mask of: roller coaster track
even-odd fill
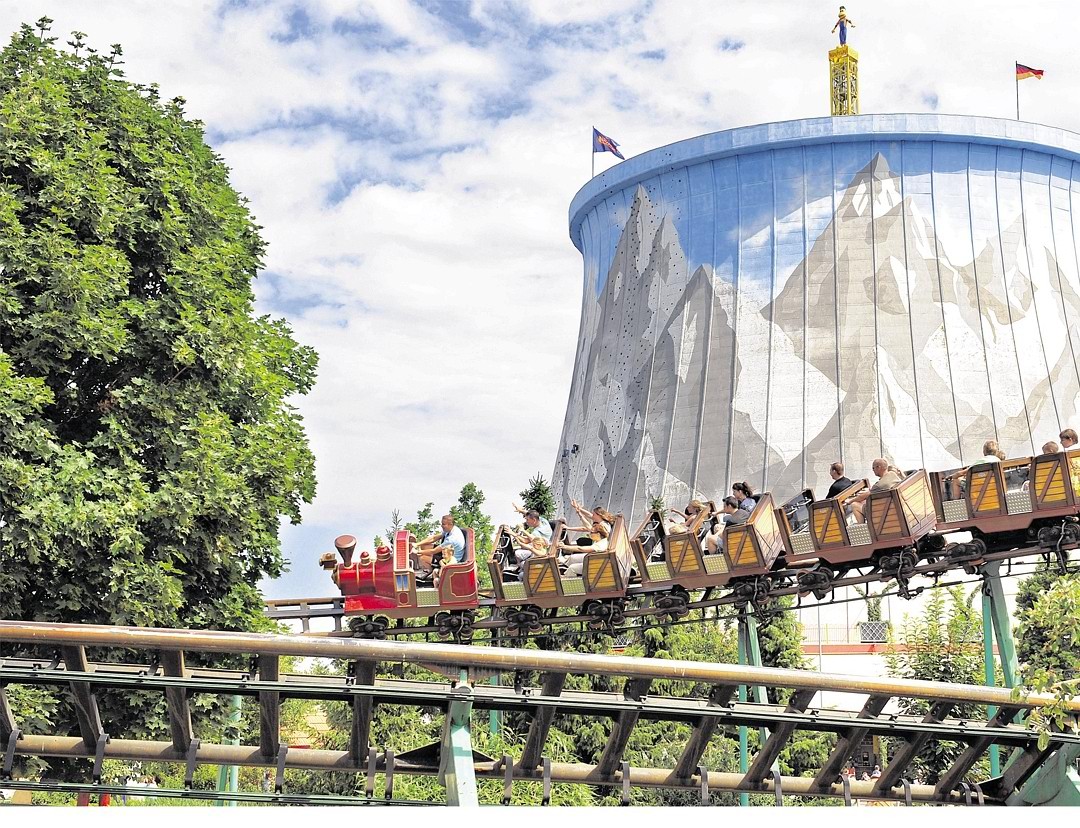
[[[17,757],[81,757],[94,762],[88,780],[69,784],[7,780],[4,787],[109,792],[115,788],[99,784],[103,759],[174,762],[185,766],[188,781],[200,763],[261,766],[276,770],[275,794],[218,794],[223,798],[293,802],[375,803],[376,776],[383,777],[383,801],[392,800],[395,775],[439,776],[451,790],[475,793],[475,778],[499,779],[506,804],[515,797],[514,784],[525,779],[542,783],[541,804],[547,804],[553,782],[614,788],[628,804],[635,787],[678,789],[700,794],[704,803],[716,791],[765,793],[781,805],[785,795],[932,803],[1005,804],[1047,763],[1071,761],[1080,751],[1080,734],[1054,731],[1047,746],[1040,749],[1036,731],[1015,721],[1052,702],[1048,695],[1017,696],[997,688],[697,662],[401,641],[0,621],[0,648],[11,655],[0,662],[0,773],[9,774]],[[281,743],[280,704],[288,697],[343,701],[352,706],[351,739],[347,750],[293,749]],[[189,698],[199,693],[251,696],[261,708],[258,745],[226,745],[200,740],[192,726]],[[166,699],[170,741],[128,739],[109,731],[98,709],[97,692],[161,692]],[[48,686],[66,691],[75,702],[79,736],[25,732],[13,714],[2,687],[12,684]],[[445,711],[442,742],[410,752],[369,744],[373,719],[381,703]],[[552,762],[544,756],[554,716],[568,714],[611,721],[607,742],[596,765]],[[519,757],[487,757],[471,749],[469,722],[474,709],[526,712],[531,722]],[[690,726],[680,757],[670,768],[631,767],[624,755],[633,729],[641,718]],[[836,733],[836,746],[813,776],[784,777],[775,770],[776,760],[795,730]],[[762,740],[745,773],[705,768],[701,758],[716,733],[742,726],[762,729]],[[886,735],[901,741],[879,779],[853,782],[837,776],[853,750],[868,735]],[[356,796],[319,797],[287,792],[286,769],[357,773]],[[968,746],[935,785],[912,784],[911,761],[932,740],[951,740]],[[348,666],[346,675],[281,674],[282,656],[332,658]],[[975,783],[967,777],[992,744],[1014,751],[1001,776]],[[412,663],[447,678],[426,681],[375,679],[378,662]],[[624,681],[621,693],[582,692],[563,689],[568,674],[600,675]],[[739,685],[791,690],[786,706],[734,701]],[[810,707],[820,691],[840,692],[865,699],[858,714]],[[215,653],[250,658],[250,671],[192,667],[186,663]],[[649,694],[654,680],[679,680],[697,687],[696,695],[678,697]],[[923,717],[884,713],[894,699],[923,699],[930,711]],[[127,663],[91,663],[86,650],[136,651],[139,657]],[[956,707],[968,704],[997,706],[997,712],[986,722],[953,716]],[[139,794],[208,799],[210,791],[140,789]],[[485,683],[493,675],[517,678],[505,686]],[[1072,716],[1080,714],[1079,697],[1067,704]],[[524,686],[530,673],[538,673],[537,686]]]
[[[1027,547],[980,554],[977,558],[949,555],[948,548],[939,553],[942,557],[934,561],[921,563],[900,573],[885,573],[869,563],[832,582],[829,590],[897,580],[902,597],[911,597],[937,585],[942,577],[962,570],[970,576],[980,572],[986,563],[1006,563],[1038,556],[1064,567],[1068,558],[1041,547]],[[273,599],[266,601],[266,615],[272,619],[284,621],[300,621],[305,632],[309,632],[312,618],[330,618],[334,624],[334,632],[321,634],[333,636],[353,634],[341,628],[344,615],[344,599],[338,596],[321,598]],[[668,592],[648,589],[639,585],[633,585],[627,590],[626,601],[631,604],[620,613],[625,618],[660,617],[676,620],[669,609],[655,606],[655,601]],[[796,570],[781,570],[770,574],[771,586],[759,592],[750,607],[752,611],[759,605],[776,598],[805,595],[806,591],[795,583]],[[714,597],[706,590],[698,592],[699,598],[690,600],[684,605],[685,613],[729,606],[745,611],[747,600],[732,592]],[[504,631],[511,626],[492,596],[481,597],[479,609],[488,613],[488,617],[472,624],[473,631]],[[559,614],[551,611],[536,619],[540,627],[581,624],[603,629],[590,615],[571,613]],[[447,637],[433,624],[407,625],[400,621],[398,626],[389,626],[381,636],[394,637],[418,635]],[[929,579],[934,583],[912,588],[909,582],[919,577]],[[608,627],[606,631],[614,633],[626,630]],[[833,600],[823,600],[820,605],[828,605]]]

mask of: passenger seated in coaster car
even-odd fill
[[[687,505],[684,511],[680,511],[673,508],[669,509],[670,517],[664,521],[664,527],[667,534],[676,534],[691,531],[690,527],[695,524],[700,523],[699,517],[702,511],[709,508],[699,500],[693,499]]]
[[[416,580],[429,583],[434,580],[435,570],[445,563],[464,563],[466,556],[466,542],[464,534],[456,525],[453,517],[448,514],[442,517],[440,523],[443,532],[436,533],[416,543],[413,548],[419,567]]]
[[[901,482],[902,476],[898,470],[884,459],[878,458],[873,461],[872,469],[878,480],[869,489],[865,489],[849,499],[846,505],[850,505],[852,514],[856,523],[865,523],[865,503],[871,494],[875,492],[893,489]]]
[[[717,554],[723,551],[723,533],[726,525],[737,525],[745,523],[750,516],[750,511],[743,508],[735,497],[729,496],[722,501],[722,513],[719,521],[714,528],[705,538],[706,554]]]
[[[738,482],[732,485],[732,494],[738,502],[739,508],[745,510],[749,515],[756,506],[759,496],[754,494],[751,486],[746,482]]]
[[[565,532],[577,532],[584,533],[576,539],[575,543],[579,546],[589,546],[599,540],[599,534],[595,528],[598,525],[604,529],[603,537],[606,538],[610,536],[616,517],[602,507],[598,506],[591,511],[587,510],[576,501],[571,501],[573,507],[583,522],[581,526],[574,527],[570,526],[565,527]]]
[[[846,477],[844,473],[844,464],[838,461],[831,464],[829,468],[829,474],[833,481],[826,495],[826,499],[830,499],[835,497],[853,484],[853,481]]]
[[[946,499],[959,499],[963,497],[966,483],[966,478],[969,467],[964,467],[946,477]],[[1001,450],[997,441],[992,439],[986,441],[983,446],[983,456],[977,463],[999,463],[1007,458],[1005,453]],[[1054,451],[1045,453],[1057,453],[1056,445]]]
[[[535,510],[523,511],[525,526],[525,531],[520,533],[511,531],[514,542],[514,552],[516,561],[519,566],[527,559],[536,555],[536,551],[542,545],[545,555],[552,535],[550,524]]]
[[[514,542],[514,553],[518,569],[530,558],[546,557],[549,553],[550,542],[541,536],[522,535],[511,531],[511,536]]]
[[[611,533],[603,521],[594,521],[590,529],[583,527],[568,527],[566,531],[588,531],[589,534],[580,538],[573,544],[561,542],[556,545],[559,552],[569,552],[566,556],[560,555],[559,562],[562,573],[565,577],[580,577],[582,573],[586,554],[593,552],[606,552],[608,548],[608,539]]]

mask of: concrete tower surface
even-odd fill
[[[903,468],[952,469],[979,458],[984,440],[995,437],[1010,456],[1028,456],[1066,427],[1080,427],[1080,270],[1080,135],[1030,123],[971,117],[918,114],[823,118],[739,128],[689,139],[636,156],[593,179],[576,196],[570,208],[570,236],[584,258],[584,292],[577,355],[553,483],[564,510],[572,497],[638,518],[655,495],[679,507],[691,496],[718,498],[741,479],[784,500],[806,485],[824,492],[830,462],[843,459],[852,478],[868,475],[873,458],[885,455]]]

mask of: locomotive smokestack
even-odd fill
[[[355,537],[351,535],[343,535],[336,538],[334,543],[336,548],[342,557],[343,563],[346,567],[351,565],[353,556],[357,542]]]

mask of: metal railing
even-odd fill
[[[508,789],[519,779],[575,783],[621,788],[627,802],[632,785],[707,791],[748,791],[873,799],[964,803],[965,776],[992,744],[1016,749],[1017,757],[999,778],[985,781],[979,793],[988,801],[1003,802],[1059,748],[1080,749],[1080,734],[1052,733],[1049,747],[1040,750],[1036,732],[1012,722],[1016,716],[1053,703],[1051,696],[1033,693],[1014,700],[1009,690],[979,686],[842,675],[717,663],[427,643],[202,631],[0,622],[0,644],[17,645],[24,653],[0,663],[0,746],[6,771],[16,755],[88,757],[99,767],[104,758],[187,763],[189,777],[199,763],[255,765],[277,769],[280,790],[285,767],[365,773],[372,787],[375,774],[434,775],[446,770],[429,753],[379,750],[368,743],[376,704],[389,703],[467,712],[474,708],[529,712],[531,723],[520,757],[470,761],[477,776],[503,778]],[[290,697],[352,701],[351,745],[344,751],[290,749],[280,743],[280,702]],[[261,709],[258,746],[200,743],[192,729],[188,700],[193,693],[240,694],[256,698]],[[163,692],[168,703],[171,742],[129,740],[104,732],[94,693],[103,689]],[[80,736],[23,733],[3,698],[3,684],[60,686],[74,697],[79,714]],[[543,756],[553,717],[560,711],[613,720],[609,740],[597,765],[552,763]],[[638,718],[691,722],[694,728],[675,768],[631,768],[622,755]],[[705,769],[699,762],[713,734],[726,727],[767,728],[769,733],[744,774]],[[770,769],[796,729],[837,733],[837,746],[813,777],[781,777]],[[857,744],[876,733],[906,740],[878,779],[866,782],[840,780],[839,771]],[[932,739],[959,741],[969,746],[935,786],[908,783],[911,760]],[[280,656],[320,657],[344,660],[352,666],[348,676],[282,675],[277,671]],[[375,664],[381,661],[414,663],[445,673],[450,680],[428,682],[375,680]],[[252,656],[257,669],[252,673],[185,666],[185,651]],[[623,694],[562,691],[566,674],[606,675],[626,679]],[[859,714],[808,708],[818,690],[867,696]],[[787,706],[732,701],[740,684],[794,690]],[[655,679],[675,679],[708,686],[708,696],[669,697],[648,694]],[[91,664],[87,647],[142,651],[146,660],[127,664]],[[929,701],[931,711],[924,717],[881,715],[886,703],[897,696]],[[539,688],[488,685],[483,681],[494,672],[520,675],[525,671],[540,672]],[[985,722],[949,718],[957,704],[996,705],[997,715]],[[43,649],[55,662],[25,657]],[[1080,697],[1067,705],[1072,714],[1080,714]]]

